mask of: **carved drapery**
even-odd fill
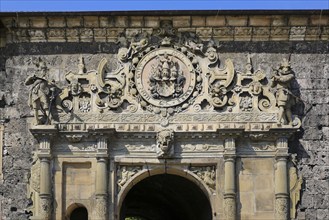
[[[298,176],[297,169],[297,165],[296,154],[292,154],[291,157],[291,159],[288,164],[289,170],[288,168],[289,174],[289,184],[290,204],[290,218],[295,219],[297,210],[296,209],[297,204],[300,200],[300,192],[302,188],[303,179],[302,176]]]

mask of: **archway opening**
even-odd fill
[[[70,220],[88,220],[88,212],[86,208],[84,207],[79,207],[75,209],[74,209],[71,214],[70,216]]]
[[[201,220],[212,220],[212,212],[210,203],[207,197],[201,189],[194,183],[180,176],[168,174],[162,174],[160,175],[155,175],[147,178],[141,181],[131,188],[124,200],[120,212],[120,220],[140,219],[147,220]]]

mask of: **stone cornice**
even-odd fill
[[[315,11],[309,11],[289,14],[276,12],[266,14],[237,11],[232,14],[227,12],[214,15],[210,12],[193,15],[182,13],[172,14],[173,12],[153,14],[152,15],[133,13],[111,15],[102,13],[97,14],[91,13],[79,13],[23,14],[20,16],[13,16],[9,14],[2,14],[1,21],[6,28],[6,43],[12,43],[35,42],[117,42],[119,36],[123,35],[129,39],[133,38],[136,34],[143,33],[152,34],[159,26],[161,20],[172,20],[174,29],[175,27],[178,33],[189,32],[197,34],[201,40],[206,41],[212,39],[220,41],[308,41],[322,40],[325,41],[329,40],[329,17],[327,11],[322,13]],[[168,17],[163,15],[172,15]]]

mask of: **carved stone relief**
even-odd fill
[[[91,142],[86,142],[76,143],[71,141],[71,143],[67,144],[60,144],[56,145],[56,148],[54,148],[54,151],[59,152],[66,152],[70,151],[75,152],[83,152],[96,151],[96,144]],[[80,138],[79,139],[80,141]]]
[[[296,157],[297,155],[296,154],[292,154],[291,157],[291,159],[288,164],[289,176],[289,183],[290,203],[290,217],[293,219],[297,218],[296,217],[296,207],[298,203],[300,200],[300,192],[302,188],[302,185],[303,181],[302,176],[298,177],[297,172],[297,167],[296,169],[297,163],[296,165],[297,160]]]
[[[159,30],[159,42],[150,44],[150,36],[145,35],[130,42],[129,47],[123,47],[119,49],[116,58],[111,59],[111,63],[106,58],[100,59],[97,70],[88,70],[84,63],[84,58],[80,56],[76,72],[69,71],[65,76],[69,86],[59,89],[55,89],[54,83],[46,81],[46,76],[49,70],[41,60],[38,64],[39,70],[25,81],[27,85],[33,85],[30,94],[30,106],[34,109],[35,119],[35,124],[45,124],[48,119],[56,123],[61,122],[74,122],[103,121],[108,123],[119,122],[118,117],[122,118],[121,123],[130,123],[137,120],[142,123],[149,122],[155,123],[160,120],[163,127],[176,122],[186,114],[187,118],[193,118],[196,122],[209,121],[218,121],[239,122],[266,121],[291,126],[299,126],[298,119],[294,122],[290,109],[294,103],[293,96],[290,90],[290,83],[295,77],[288,61],[284,59],[281,65],[275,69],[270,79],[266,79],[266,73],[260,69],[253,71],[252,59],[248,54],[245,71],[236,71],[232,60],[228,59],[222,62],[216,48],[210,44],[206,46],[200,41],[196,41],[187,35],[178,39],[171,35],[170,23]],[[56,113],[56,117],[49,118],[50,112]],[[149,115],[143,119],[138,120],[142,115]],[[50,105],[55,98],[57,103]]]
[[[51,218],[52,210],[52,202],[50,198],[46,198],[40,197],[40,215],[43,219],[48,220]]]
[[[51,120],[50,111],[52,107],[53,102],[55,98],[55,87],[54,83],[47,80],[48,67],[47,67],[45,62],[41,60],[35,64],[38,68],[36,72],[25,80],[25,85],[31,86],[29,96],[28,104],[34,113],[34,118],[33,125],[44,124],[50,124]]]
[[[276,218],[279,219],[283,219],[281,220],[287,219],[288,215],[288,207],[289,207],[287,198],[276,198],[275,203]]]
[[[212,190],[215,190],[216,188],[216,170],[215,166],[207,166],[205,167],[191,167],[190,170],[194,173],[201,179],[202,179],[205,184],[209,186]]]
[[[156,153],[159,158],[167,158],[173,156],[174,152],[174,134],[173,130],[166,129],[159,132],[158,131],[157,138]]]
[[[123,166],[119,166],[117,170],[117,183],[120,189],[133,177],[136,173],[142,169],[140,166],[131,166],[121,165]]]
[[[181,145],[180,145],[182,153],[183,152],[219,152],[224,150],[223,146],[219,145],[205,144],[183,144]]]
[[[96,198],[95,207],[95,217],[98,219],[102,219],[102,220],[104,219],[105,220],[107,215],[107,198],[101,197],[100,198]]]
[[[272,82],[272,86],[276,89],[275,93],[277,102],[277,106],[279,107],[279,114],[278,118],[279,122],[292,125],[293,121],[292,113],[291,112],[291,108],[294,104],[296,100],[295,101],[295,97],[290,90],[291,85],[291,81],[295,78],[294,74],[291,68],[288,60],[284,59],[280,66],[276,69],[273,72],[272,77],[271,75]]]
[[[40,191],[40,161],[36,153],[34,153],[33,158],[32,164],[30,177],[29,178],[27,190],[27,197],[31,199],[31,203],[29,207],[29,210],[33,211],[36,207],[38,204],[39,195]]]
[[[233,219],[231,220],[235,219],[236,213],[235,215],[236,211],[236,206],[235,199],[233,198],[225,198],[224,203],[224,212],[226,219]]]

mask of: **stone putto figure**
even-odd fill
[[[279,122],[284,123],[291,125],[293,120],[292,121],[292,117],[291,108],[294,103],[294,100],[292,94],[290,90],[292,81],[295,77],[288,60],[284,59],[279,68],[274,70],[272,77],[271,76],[272,82],[272,87],[277,89],[276,90],[276,95],[277,105],[279,108],[279,114],[278,118]]]
[[[122,166],[121,169],[118,170],[118,179],[117,183],[121,189],[121,187],[122,187],[127,183],[129,179],[135,175],[138,171],[138,167],[132,167]]]
[[[28,103],[31,108],[34,112],[34,120],[33,124],[36,125],[45,124],[49,124],[50,104],[54,99],[55,87],[52,82],[50,82],[45,79],[48,69],[45,63],[42,60],[39,64],[37,72],[31,76],[28,77],[25,82],[25,85],[31,86],[30,90]]]

